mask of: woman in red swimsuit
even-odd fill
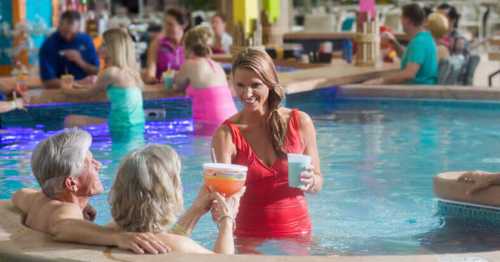
[[[310,236],[311,224],[304,192],[315,193],[321,190],[323,182],[321,174],[316,141],[316,132],[311,118],[305,113],[295,109],[290,109],[279,106],[285,95],[284,89],[280,85],[276,69],[271,58],[264,52],[253,49],[246,49],[238,55],[232,66],[233,86],[243,105],[243,109],[229,119],[216,131],[212,142],[218,162],[244,165],[248,167],[246,186],[246,192],[241,199],[239,212],[236,218],[235,235],[239,238],[292,238]],[[312,166],[301,173],[302,189],[288,187],[288,170],[287,153],[297,153],[311,156]]]

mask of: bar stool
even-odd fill
[[[497,51],[490,52],[488,55],[490,61],[500,61],[500,51],[498,51],[498,48],[500,48],[500,37],[495,37],[497,38],[491,38],[489,41],[490,47],[492,46],[497,48]],[[488,82],[490,88],[492,85],[493,78],[497,75],[500,74],[500,69],[492,73],[488,76]]]

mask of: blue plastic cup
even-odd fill
[[[173,78],[172,76],[164,75],[163,77],[164,87],[165,89],[169,89],[173,88]]]
[[[287,153],[288,163],[288,183],[289,187],[293,187],[297,188],[301,186],[302,184],[300,180],[300,176],[301,172],[308,168],[310,166],[311,162],[311,157],[307,155],[289,153],[288,155]]]
[[[353,45],[352,40],[343,40],[342,43],[342,55],[345,61],[346,59],[347,63],[352,63],[353,53]]]

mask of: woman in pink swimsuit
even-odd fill
[[[186,60],[184,64],[174,77],[175,89],[180,90],[186,90],[186,94],[192,99],[192,112],[195,129],[195,133],[199,135],[207,135],[211,136],[219,125],[225,120],[237,112],[231,92],[228,86],[226,74],[221,66],[216,62],[211,59],[211,49],[210,44],[213,38],[213,35],[208,27],[198,26],[188,31],[185,36],[184,43],[186,54]]]

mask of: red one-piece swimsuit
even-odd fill
[[[274,238],[304,236],[311,233],[311,223],[306,200],[303,191],[288,186],[288,164],[286,158],[278,158],[271,166],[267,166],[256,154],[241,133],[238,127],[227,119],[224,124],[231,130],[233,142],[238,152],[231,163],[247,166],[248,170],[246,184],[246,191],[240,201],[240,206],[236,221],[236,227],[235,236],[240,237],[251,237]],[[300,118],[299,111],[294,109],[291,113],[284,145],[285,153],[303,153],[305,148],[300,136]]]

